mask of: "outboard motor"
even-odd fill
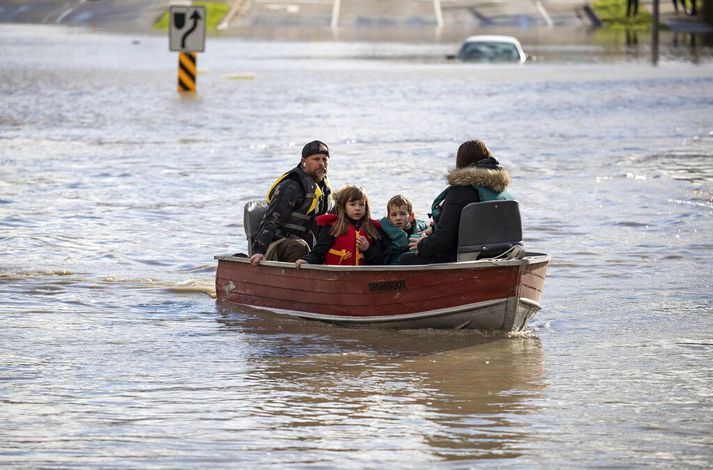
[[[522,229],[518,202],[513,200],[495,200],[491,201],[470,203],[462,209],[459,227],[458,240],[457,261],[468,261],[485,258],[503,257],[510,258],[521,258],[525,253],[522,247]]]
[[[244,227],[248,243],[248,256],[252,256],[252,248],[253,242],[257,234],[261,222],[267,210],[268,206],[267,202],[264,200],[254,200],[246,203],[244,207]]]

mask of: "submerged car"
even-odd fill
[[[510,36],[488,35],[469,36],[463,43],[457,55],[450,55],[446,58],[453,59],[458,59],[464,61],[496,63],[523,63],[527,60],[527,56],[523,50],[521,45],[517,38]]]

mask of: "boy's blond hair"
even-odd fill
[[[405,205],[409,214],[413,212],[413,205],[410,199],[405,196],[401,194],[397,194],[390,199],[387,204],[387,214],[390,213],[391,206],[395,206],[398,208]]]

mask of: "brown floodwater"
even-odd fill
[[[665,35],[659,61],[653,65],[648,44],[590,40],[561,44],[527,39],[523,45],[539,59],[521,66],[464,64],[443,59],[458,44],[445,42],[291,42],[213,37],[198,58],[198,94],[183,98],[176,93],[177,58],[164,37],[97,33],[82,29],[2,25],[0,35],[4,55],[0,81],[0,465],[15,468],[423,468],[429,466],[507,468],[709,468],[713,461],[712,289],[713,269],[713,66],[710,45]],[[459,143],[470,138],[483,138],[513,176],[512,190],[521,204],[526,247],[553,256],[540,311],[525,334],[509,338],[468,332],[354,330],[276,316],[268,312],[217,304],[213,295],[214,255],[246,251],[241,212],[245,201],[261,197],[277,176],[297,163],[303,143],[318,138],[331,145],[330,178],[335,187],[352,182],[365,187],[378,218],[390,196],[401,191],[413,199],[417,215],[424,218],[432,200],[443,188]]]

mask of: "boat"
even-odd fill
[[[352,327],[395,329],[466,329],[507,332],[520,332],[541,307],[540,302],[550,257],[544,253],[527,253],[522,246],[522,232],[519,208],[517,201],[490,201],[469,204],[462,211],[458,237],[459,241],[457,262],[410,266],[391,265],[365,266],[301,265],[275,261],[262,261],[257,267],[250,264],[247,254],[217,256],[216,293],[218,301],[264,309],[280,314]],[[265,209],[265,204],[252,201],[245,205],[244,226],[250,247]]]
[[[526,253],[521,259],[488,259],[416,266],[349,266],[303,265],[297,269],[294,263],[269,261],[253,267],[246,256],[217,256],[216,291],[218,301],[264,309],[279,314],[353,327],[400,329],[467,329],[508,332],[521,332],[539,309],[549,256],[537,253]]]

